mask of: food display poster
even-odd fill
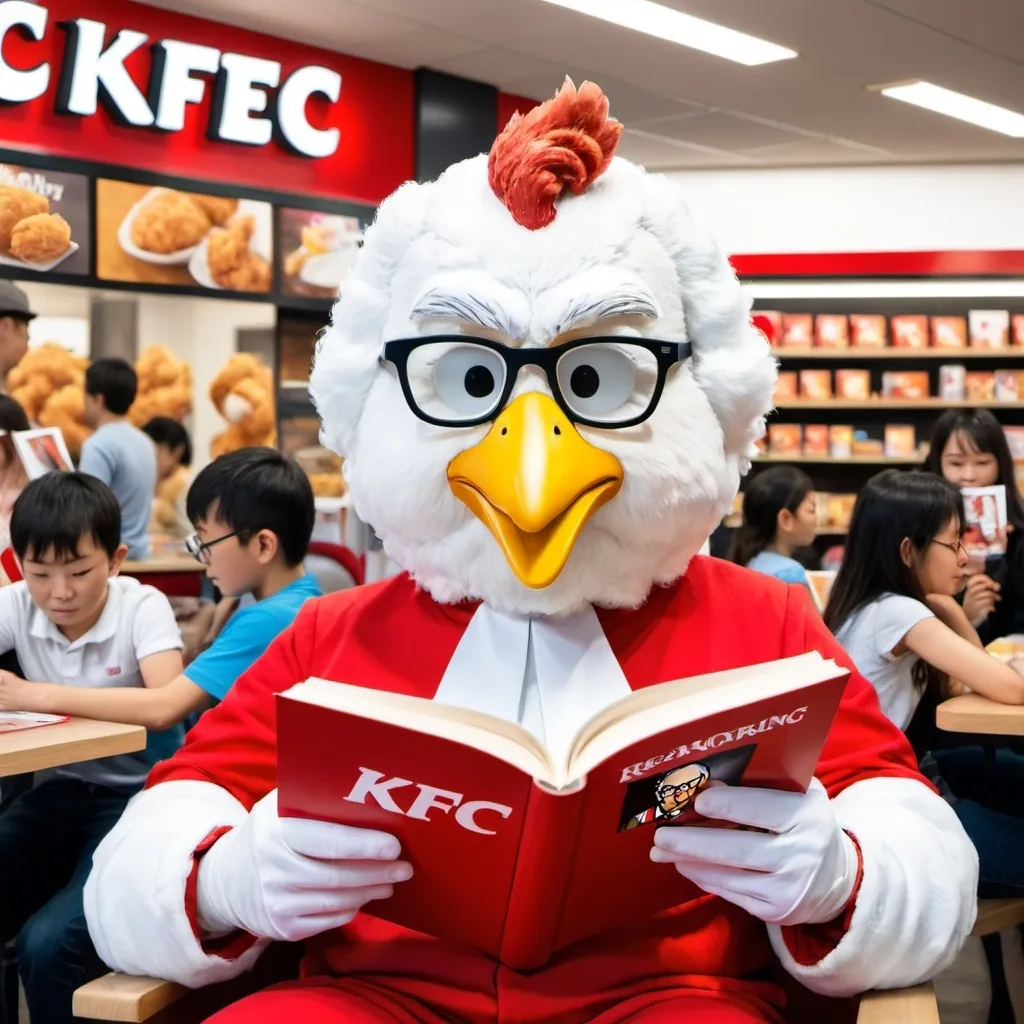
[[[272,287],[273,247],[273,210],[270,203],[101,178],[96,181],[96,276],[101,280],[144,285],[165,285],[241,293],[270,294]]]
[[[13,270],[44,274],[54,271],[64,274],[88,275],[90,268],[91,244],[91,183],[85,175],[33,168],[11,163],[0,163],[0,278]]]
[[[278,220],[279,286],[283,294],[318,299],[336,299],[340,286],[351,270],[357,254],[362,244],[364,232],[372,221],[375,208],[367,206],[350,215],[321,211],[283,207],[277,207]]]

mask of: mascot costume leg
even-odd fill
[[[621,129],[598,86],[567,83],[552,100],[510,123],[487,155],[456,164],[433,183],[405,185],[383,203],[317,352],[311,384],[327,444],[340,454],[356,507],[406,573],[389,580],[311,601],[218,707],[205,715],[177,756],[160,764],[96,853],[84,905],[97,950],[111,967],[196,987],[237,976],[274,940],[307,940],[303,980],[244,1000],[215,1017],[220,1024],[263,1021],[620,1024],[781,1022],[785,1019],[779,967],[814,992],[835,996],[918,983],[951,963],[974,922],[977,856],[951,809],[919,774],[905,739],[881,714],[872,688],[854,670],[807,794],[724,787],[701,792],[695,805],[705,815],[761,829],[652,828],[651,858],[695,881],[705,895],[631,927],[581,941],[529,973],[373,917],[373,908],[412,874],[390,834],[277,816],[274,694],[311,675],[432,698],[517,721],[557,750],[591,714],[634,689],[813,650],[850,665],[801,589],[696,553],[734,498],[770,406],[777,368],[728,261],[691,216],[673,183],[613,156]]]

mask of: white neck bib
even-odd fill
[[[592,606],[569,618],[525,617],[503,615],[482,604],[475,612],[445,672],[434,699],[519,723],[543,742],[557,759],[564,756],[576,731],[594,714],[630,693],[630,687],[610,647]]]

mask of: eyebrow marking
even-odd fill
[[[527,324],[493,297],[483,293],[469,290],[457,292],[439,285],[429,289],[418,298],[409,316],[410,320],[415,321],[431,318],[446,318],[459,320],[494,330],[511,339],[519,339],[525,332]]]
[[[592,296],[571,302],[562,315],[556,327],[556,333],[560,334],[577,326],[585,326],[603,319],[628,316],[639,316],[650,319],[656,319],[660,313],[658,306],[651,295],[638,291]]]

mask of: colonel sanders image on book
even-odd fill
[[[626,826],[626,830],[657,821],[663,823],[680,817],[692,803],[696,796],[710,782],[710,770],[703,763],[695,763],[668,772],[659,777],[655,790],[657,804],[632,817]]]

